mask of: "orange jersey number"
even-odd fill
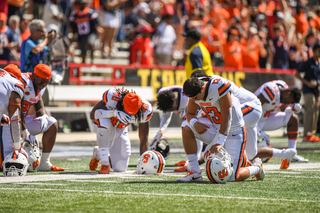
[[[220,124],[222,120],[222,117],[220,113],[216,107],[202,107],[202,110],[206,113],[207,117],[211,120],[211,122],[217,123],[215,124]],[[209,113],[214,113],[214,116],[210,116]]]

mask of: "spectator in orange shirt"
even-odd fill
[[[25,18],[25,16],[24,14],[22,21],[21,19],[20,24],[19,28],[20,26],[21,42],[22,42],[27,39],[31,36],[31,33],[29,27],[30,20],[29,18]]]
[[[259,56],[264,57],[266,57],[267,53],[266,49],[264,48],[264,44],[261,42],[259,38],[257,29],[254,27],[250,27],[249,29],[248,38],[245,40],[244,41],[243,45],[246,47],[243,53],[243,66],[246,67],[259,68]]]
[[[224,57],[225,67],[229,67],[236,68],[240,70],[242,70],[243,66],[243,62],[242,55],[244,47],[239,43],[240,38],[239,37],[239,31],[235,28],[230,28],[228,33],[227,42],[224,46],[223,48],[224,50]]]
[[[140,30],[141,34],[141,35],[135,38],[130,45],[130,63],[134,63],[144,65],[152,65],[153,63],[153,54],[154,50],[152,41],[150,37],[150,33],[154,31],[152,27],[146,26],[142,26]]]
[[[204,45],[208,50],[210,54],[213,65],[220,65],[219,63],[219,59],[221,59],[221,57],[219,58],[215,56],[221,55],[222,50],[220,48],[222,44],[219,37],[219,33],[213,26],[213,21],[211,20],[209,20],[207,24],[202,28],[200,32],[201,34],[201,40]]]
[[[310,25],[315,28],[315,29],[320,30],[320,8],[319,8],[314,12],[316,13],[312,18],[310,21]]]
[[[309,26],[307,18],[305,14],[305,8],[304,4],[303,4],[299,2],[297,5],[297,14],[294,16],[296,20],[296,33],[300,33],[301,34],[304,36],[307,34],[308,30],[308,26]]]

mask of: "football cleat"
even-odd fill
[[[288,149],[285,151],[289,152],[289,157],[286,159],[281,159],[281,164],[280,169],[286,169],[290,166],[290,162],[292,158],[296,155],[296,150],[294,149]]]
[[[174,172],[187,172],[188,170],[188,169],[187,165],[185,165],[179,168],[174,169]]]
[[[254,166],[258,166],[260,168],[259,173],[255,175],[256,179],[259,180],[263,180],[265,177],[265,173],[263,169],[262,160],[259,158],[255,158],[252,164]]]
[[[90,170],[95,171],[96,171],[99,164],[99,161],[95,158],[94,158],[90,161],[89,166]]]
[[[295,155],[291,160],[291,162],[306,163],[308,163],[308,159],[306,159],[302,156],[298,155]]]
[[[194,171],[191,171],[187,173],[187,175],[181,178],[177,178],[176,181],[179,182],[199,182],[203,181],[203,179],[201,173],[202,172],[198,173]]]
[[[181,161],[177,163],[175,163],[175,166],[177,166],[181,167],[185,165],[186,163],[186,161],[182,160],[184,161]]]
[[[303,142],[320,142],[320,138],[314,135],[312,136],[304,136],[303,138]]]
[[[109,174],[110,170],[110,165],[101,165],[101,170],[100,168],[99,174]]]
[[[64,171],[65,169],[65,168],[54,166],[56,165],[52,165],[51,167],[51,171]]]

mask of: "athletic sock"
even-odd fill
[[[101,165],[109,165],[109,148],[99,148],[99,156],[101,161]]]
[[[252,176],[258,174],[260,170],[260,167],[256,166],[248,166],[250,167],[246,167],[249,171],[250,172],[250,176]]]
[[[291,148],[296,150],[296,148],[297,138],[289,138],[288,143],[288,148]]]
[[[195,171],[195,172],[199,173],[201,172],[198,161],[197,154],[189,154],[187,155],[190,166],[191,171]]]

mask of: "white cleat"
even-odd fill
[[[255,158],[252,164],[254,166],[258,166],[260,168],[259,173],[255,175],[256,179],[259,180],[263,180],[265,177],[265,173],[263,169],[262,160],[259,158]]]
[[[302,156],[298,155],[295,155],[291,160],[291,162],[306,163],[308,163],[308,159],[306,159]]]
[[[198,173],[194,171],[191,171],[187,173],[187,175],[181,178],[177,178],[176,181],[179,182],[199,182],[203,181],[203,179],[201,173],[202,172]]]

